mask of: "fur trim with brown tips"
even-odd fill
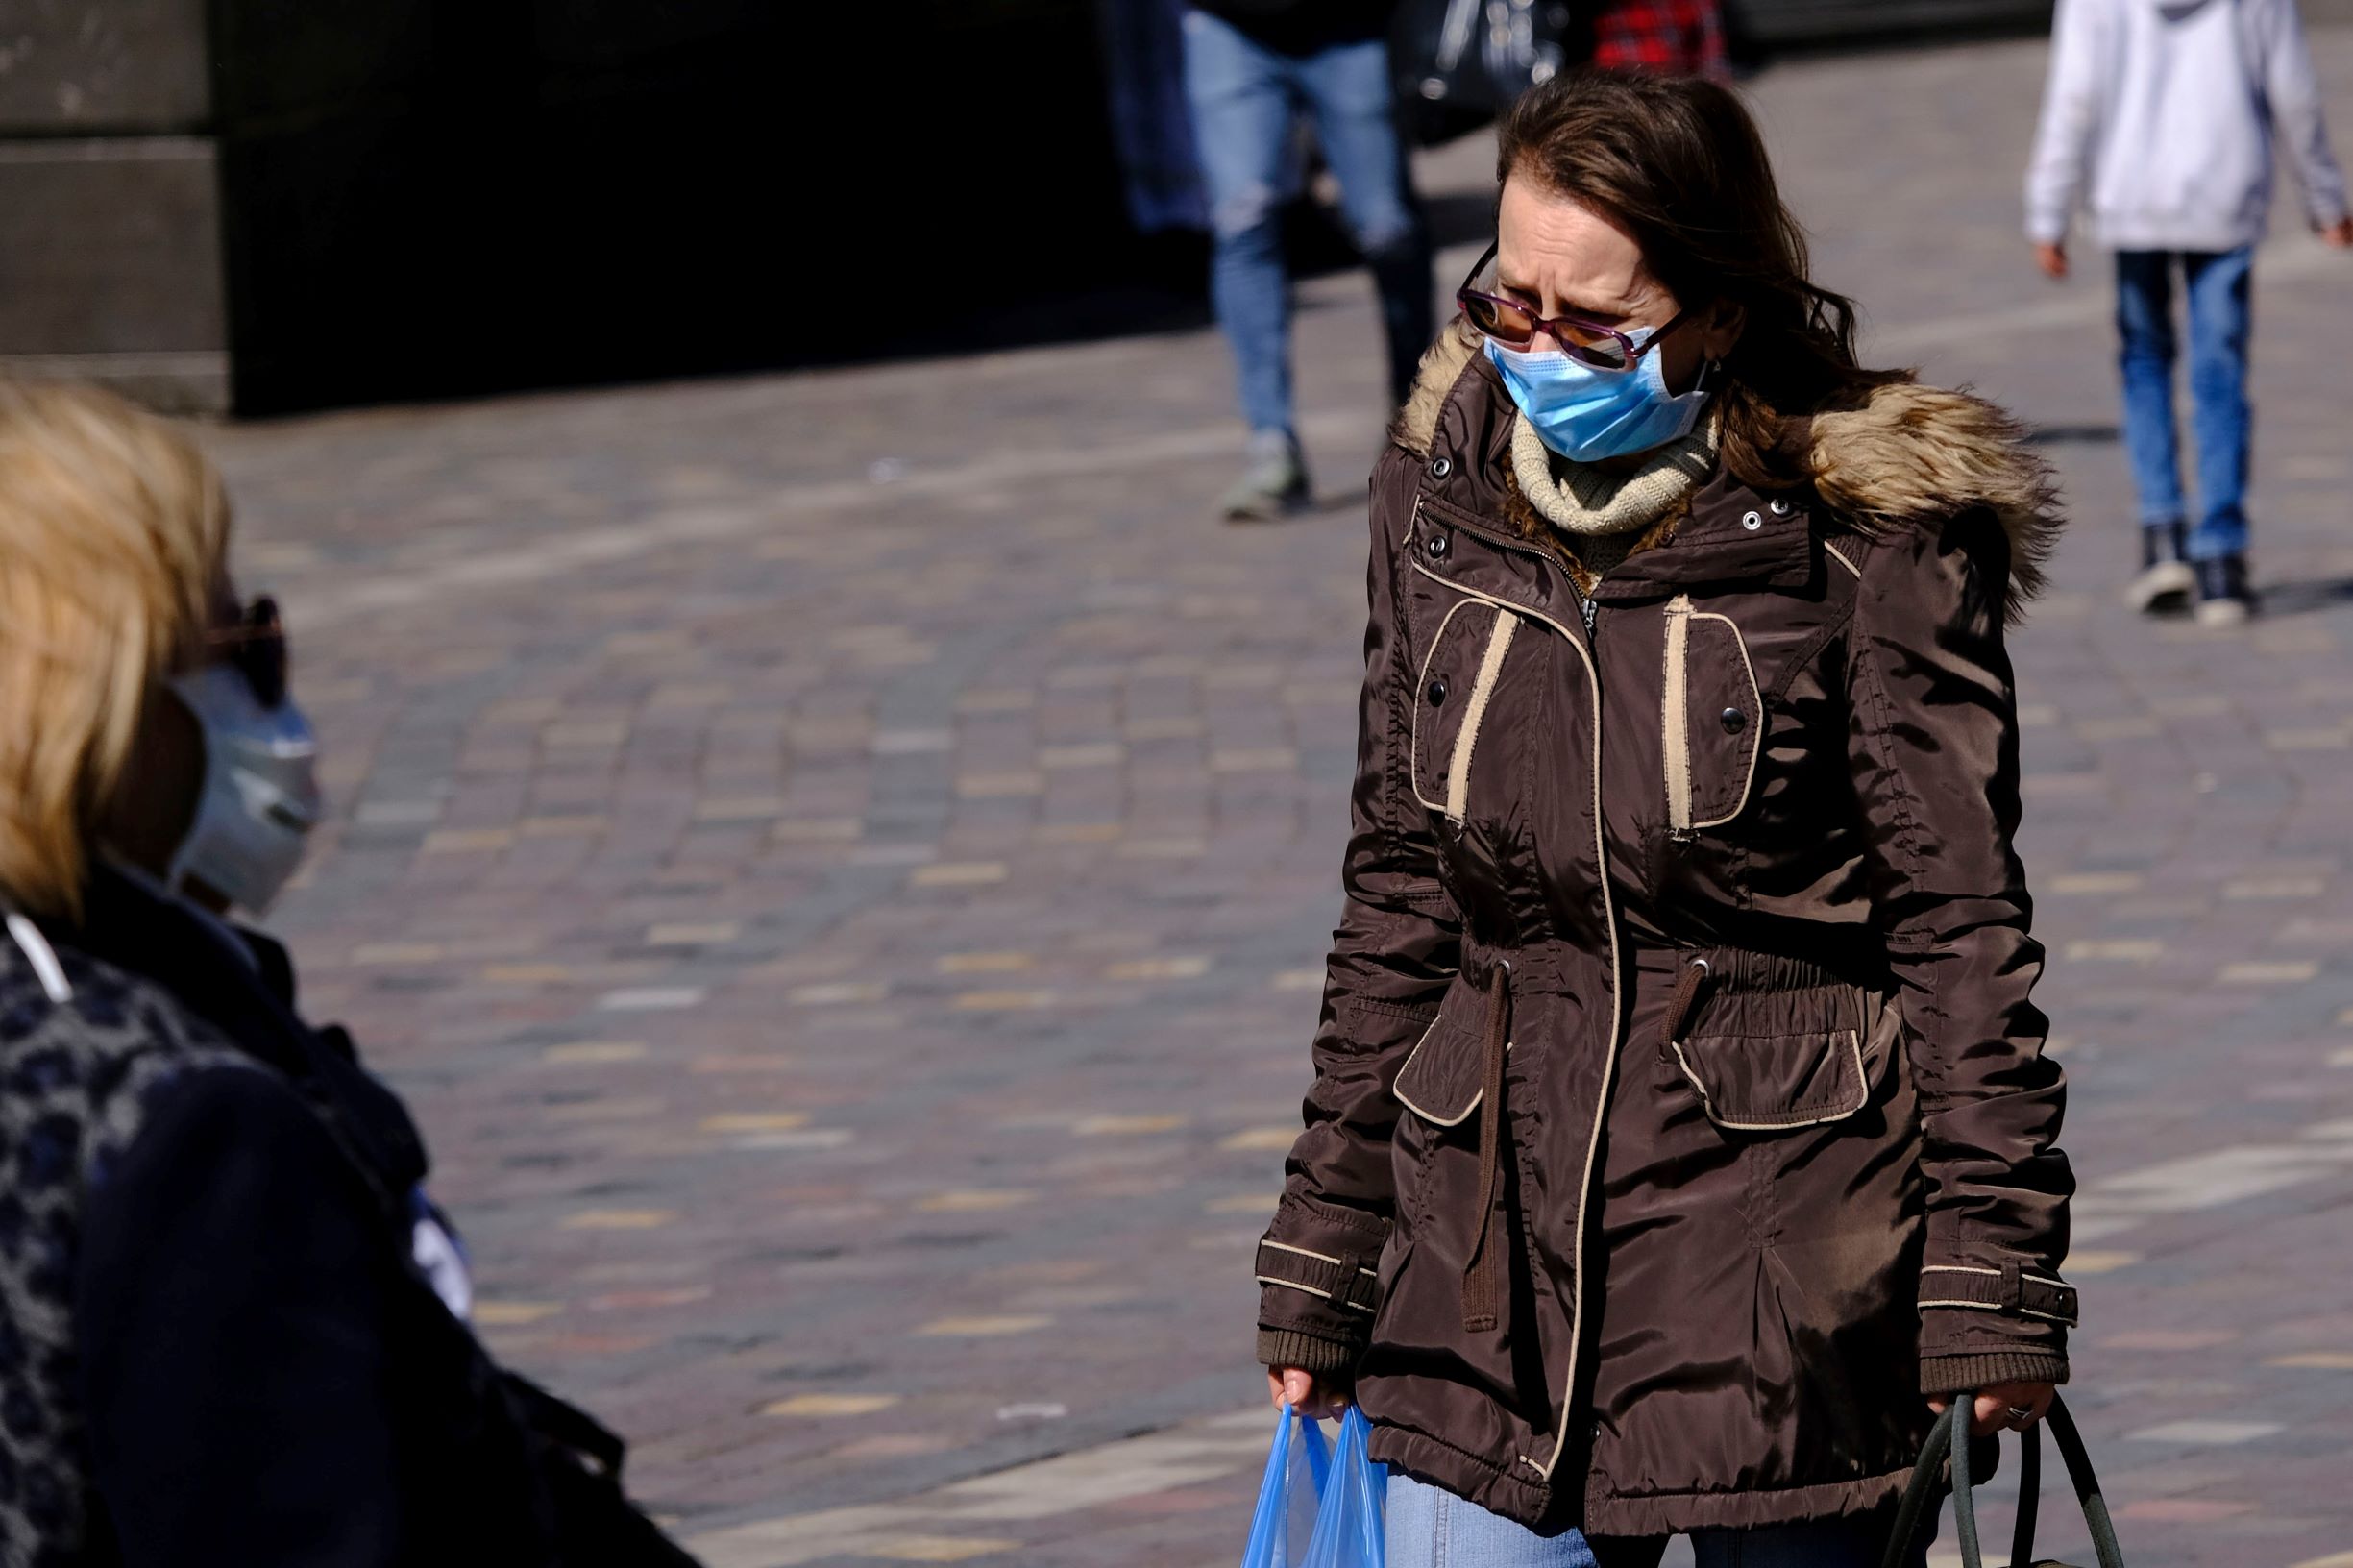
[[[1508,467],[1503,473],[1504,486],[1503,509],[1506,518],[1522,538],[1534,542],[1556,543],[1551,527],[1526,496],[1515,474]]]
[[[1458,315],[1449,322],[1423,355],[1411,392],[1391,421],[1389,435],[1394,444],[1419,456],[1430,456],[1443,406],[1471,360],[1481,352],[1482,340],[1477,331]]]
[[[2046,565],[2063,522],[2054,473],[2027,444],[2027,429],[2007,411],[1971,394],[1902,382],[1880,386],[1859,409],[1818,414],[1811,423],[1809,458],[1816,491],[1830,510],[1861,532],[1881,532],[1940,522],[1980,506],[1997,515],[2011,544],[2009,611],[2012,621],[2047,582]]]

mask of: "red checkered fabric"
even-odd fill
[[[1726,45],[1717,0],[1622,0],[1604,7],[1593,22],[1595,48],[1593,63],[1601,68],[1721,78],[1727,74]]]

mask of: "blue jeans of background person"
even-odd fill
[[[1378,38],[1337,44],[1296,56],[1265,47],[1215,15],[1189,10],[1184,21],[1186,86],[1212,215],[1213,305],[1237,360],[1242,411],[1253,432],[1293,430],[1288,283],[1280,236],[1281,210],[1296,189],[1293,130],[1301,113],[1309,117],[1340,189],[1343,217],[1375,275],[1388,351],[1392,392],[1401,402],[1434,330],[1431,257],[1393,114],[1386,45]]]
[[[2251,413],[2246,388],[2251,314],[2251,249],[2219,253],[2118,252],[2118,306],[2126,447],[2145,526],[2153,527],[2193,520],[2182,487],[2173,395],[2176,340],[2171,309],[2172,273],[2178,263],[2187,298],[2192,424],[2196,449],[2197,507],[2189,546],[2192,560],[2209,560],[2244,552],[2249,533],[2245,505],[2250,461]]]
[[[1386,1568],[1617,1568],[1621,1565],[1655,1565],[1665,1541],[1590,1541],[1575,1531],[1548,1538],[1444,1491],[1392,1472],[1386,1494]],[[1879,1568],[1892,1517],[1891,1508],[1872,1514],[1739,1531],[1702,1531],[1691,1536],[1696,1568]],[[1924,1542],[1913,1560],[1924,1563]]]

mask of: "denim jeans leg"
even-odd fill
[[[2193,560],[2216,559],[2245,552],[2250,536],[2245,502],[2249,476],[2252,414],[2246,388],[2251,318],[2251,248],[2217,254],[2191,254],[2183,258],[2189,323],[2189,378],[2192,396],[2199,510],[2188,550]]]
[[[1695,1568],[1880,1568],[1893,1520],[1892,1507],[1872,1513],[1736,1531],[1725,1530],[1696,1531],[1692,1536]],[[1921,1541],[1907,1560],[1917,1568],[1925,1568],[1927,1540]]]
[[[1381,305],[1393,399],[1401,403],[1409,394],[1420,356],[1435,331],[1430,239],[1410,183],[1409,162],[1394,113],[1387,44],[1377,38],[1327,47],[1301,61],[1300,78],[1325,156],[1339,184],[1344,216],[1374,275]]]
[[[1216,313],[1237,363],[1242,412],[1252,431],[1293,432],[1288,285],[1279,230],[1294,112],[1295,62],[1255,42],[1232,25],[1205,12],[1189,10],[1184,19],[1186,87],[1210,205],[1213,242],[1212,291]]]
[[[2117,321],[2120,342],[2124,444],[2139,498],[2141,523],[2147,527],[2186,521],[2187,507],[2181,484],[2172,386],[2176,346],[2170,312],[2170,253],[2127,250],[2117,254],[2118,297]]]
[[[1393,1472],[1388,1480],[1385,1503],[1385,1568],[1595,1568],[1595,1560],[1582,1536],[1574,1531],[1548,1538],[1443,1490]]]

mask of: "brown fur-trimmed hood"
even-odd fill
[[[1857,531],[1882,533],[1943,521],[1979,506],[1997,515],[2010,542],[2010,606],[2013,616],[2046,585],[2046,565],[2062,525],[2055,478],[2048,464],[2028,446],[2026,429],[2005,410],[1970,393],[1899,382],[1877,387],[1858,408],[1823,413],[1793,425],[1793,434],[1806,443],[1814,491],[1829,511]],[[1482,351],[1479,334],[1458,317],[1425,354],[1414,388],[1391,424],[1391,441],[1416,455],[1429,456],[1446,403]]]

